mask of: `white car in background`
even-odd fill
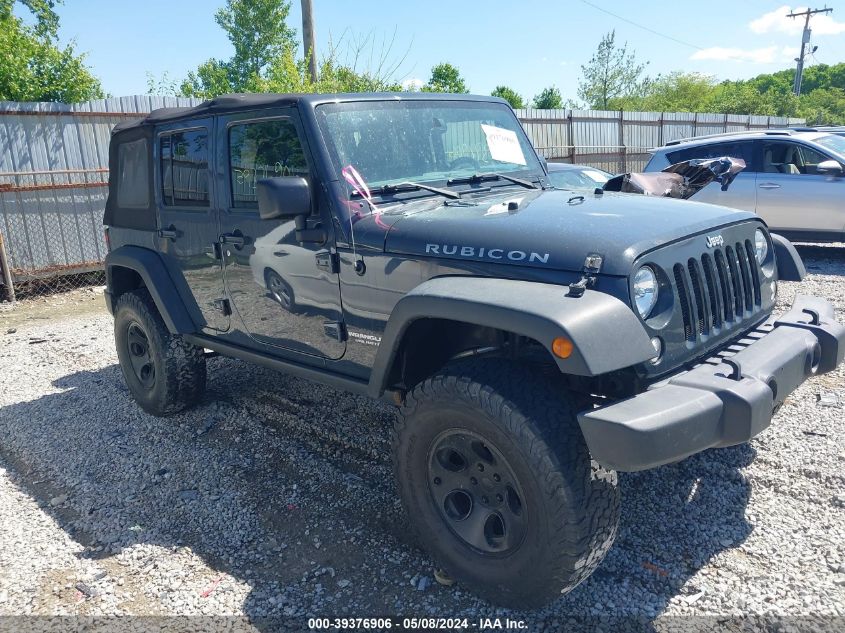
[[[672,164],[694,159],[704,159],[728,156],[744,160],[746,169],[738,174],[728,190],[724,192],[718,183],[712,183],[694,195],[694,201],[706,202],[755,212],[763,218],[772,230],[794,241],[833,242],[845,241],[845,137],[830,132],[799,130],[771,130],[722,134],[678,140],[656,149],[645,168],[645,172],[659,172]]]
[[[551,162],[547,164],[548,170],[548,179],[556,188],[577,191],[593,191],[597,188],[601,188],[614,175],[603,170],[588,166],[563,163],[555,163]]]

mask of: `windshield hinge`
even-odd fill
[[[347,340],[347,332],[345,324],[343,321],[332,321],[323,323],[325,335],[339,342],[343,342]]]
[[[595,285],[596,280],[601,268],[603,259],[602,256],[596,253],[591,253],[586,256],[582,270],[583,274],[579,281],[569,285],[569,290],[566,296],[577,298],[583,296],[587,288]]]
[[[339,272],[339,255],[328,250],[323,250],[315,252],[316,264],[317,268],[332,274],[335,274]]]

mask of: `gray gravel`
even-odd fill
[[[389,431],[395,414],[389,406],[221,357],[209,362],[209,391],[199,407],[170,419],[157,419],[143,413],[130,399],[116,362],[109,315],[105,311],[67,312],[65,297],[45,318],[20,319],[25,303],[0,313],[0,615],[279,615],[305,627],[306,616],[373,616],[386,614],[524,618],[537,629],[564,627],[571,619],[600,615],[636,615],[664,630],[692,620],[674,616],[845,616],[845,438],[845,369],[804,384],[779,412],[772,427],[748,445],[709,452],[650,472],[620,476],[623,493],[622,527],[615,546],[596,574],[565,598],[542,611],[521,614],[493,608],[458,587],[435,583],[430,560],[409,541],[390,472]],[[798,292],[819,294],[836,303],[838,318],[845,322],[845,247],[802,247],[810,276],[803,284],[781,284],[779,310]]]

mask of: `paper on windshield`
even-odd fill
[[[527,164],[518,139],[517,135],[514,131],[489,125],[481,124],[481,127],[485,134],[487,143],[491,156],[494,160],[516,164],[523,165]]]

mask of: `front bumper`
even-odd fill
[[[790,393],[810,376],[833,370],[845,357],[845,327],[834,320],[834,308],[826,300],[799,294],[790,310],[779,318],[773,317],[714,357],[690,370],[653,385],[646,391],[633,397],[581,413],[578,417],[582,431],[593,458],[603,466],[622,471],[642,470],[673,462],[709,448],[729,446],[745,442],[769,426],[773,413]]]

